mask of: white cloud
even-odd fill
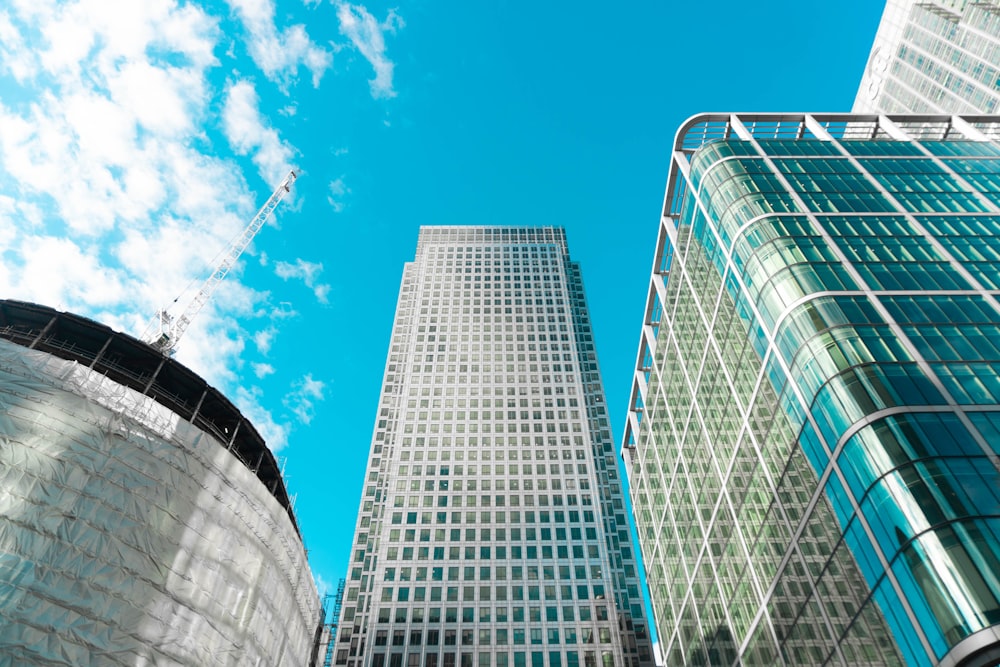
[[[253,339],[256,346],[260,353],[265,355],[269,353],[274,340],[278,332],[275,327],[268,327],[254,332]]]
[[[231,232],[232,209],[248,199],[245,186],[228,165],[220,169],[220,161],[199,155],[186,144],[204,117],[208,102],[206,68],[215,63],[210,49],[218,30],[214,20],[192,7],[179,8],[170,2],[129,3],[118,13],[106,7],[118,4],[83,0],[58,6],[25,4],[18,15],[8,14],[5,21],[21,35],[34,39],[48,71],[23,81],[25,91],[33,95],[35,103],[16,108],[0,105],[0,170],[6,172],[6,187],[37,212],[44,211],[48,225],[39,225],[40,215],[13,223],[24,230],[23,242],[37,235],[64,237],[93,257],[92,248],[104,249],[107,258],[132,254],[123,250],[133,236],[150,237],[168,220],[184,226],[188,247],[211,246],[218,233],[224,240]],[[123,305],[149,311],[154,295],[177,277],[162,270],[163,263],[148,253],[125,266],[101,267],[110,273],[107,284],[126,283],[137,285],[121,295]],[[74,280],[74,262],[53,265],[45,284],[21,283],[18,296],[43,299]],[[177,187],[193,164],[208,166],[207,175],[223,174],[221,179],[208,179],[204,168],[198,178],[212,183],[212,194],[190,207],[188,190]],[[17,41],[4,41],[3,65],[22,58]],[[8,257],[30,257],[30,245],[6,246]],[[83,65],[87,67],[87,77],[75,76]],[[57,250],[71,252],[65,244]]]
[[[324,283],[315,286],[313,289],[315,295],[318,301],[323,304],[329,304],[329,295],[332,288],[329,284]]]
[[[346,205],[342,198],[351,191],[344,184],[343,176],[331,182],[328,187],[329,191],[328,202],[335,212],[339,213],[343,211]]]
[[[0,11],[0,72],[9,72],[17,81],[22,82],[34,76],[39,66],[36,53],[31,49],[27,48],[24,37],[13,24],[8,11]]]
[[[147,0],[140,2],[97,0],[78,0],[47,8],[43,2],[32,8],[27,2],[19,6],[19,12],[27,19],[34,19],[48,47],[41,49],[40,58],[45,69],[51,73],[64,76],[63,82],[78,78],[84,65],[90,71],[95,64],[103,75],[125,62],[148,60],[153,49],[183,55],[186,61],[198,69],[216,63],[213,53],[217,32],[217,21],[194,5],[178,6],[174,0]]]
[[[23,263],[16,267],[8,267],[6,293],[20,293],[30,290],[41,303],[77,310],[84,308],[102,308],[122,302],[126,292],[123,276],[101,265],[97,249],[80,247],[70,239],[47,236],[27,237],[21,246]]]
[[[236,397],[234,402],[242,413],[250,420],[273,452],[279,451],[287,445],[289,429],[288,425],[276,422],[270,412],[261,406],[261,390],[256,387],[245,388],[241,386],[236,389]]]
[[[223,113],[224,128],[228,141],[235,151],[244,155],[250,154],[262,178],[269,184],[277,185],[290,169],[294,150],[278,136],[278,132],[264,123],[258,108],[258,96],[252,85],[247,81],[240,81],[230,86],[227,91]]]
[[[139,126],[164,137],[176,137],[193,132],[193,118],[185,112],[186,108],[207,96],[205,79],[189,69],[159,66],[147,62],[130,62],[123,64],[109,81],[108,85],[112,98],[123,108],[128,109]]]
[[[212,384],[221,388],[238,385],[239,361],[245,348],[244,340],[239,336],[235,322],[221,314],[215,304],[210,302],[198,316],[192,320],[191,324],[177,348],[176,357],[181,363],[195,369]],[[264,411],[264,407],[256,406],[256,412]],[[250,418],[260,428],[255,418]],[[241,405],[240,409],[246,412]]]
[[[367,10],[364,6],[338,3],[338,16],[341,34],[348,38],[369,62],[375,70],[375,78],[370,81],[371,92],[374,98],[390,98],[396,95],[393,86],[393,76],[394,64],[385,55],[386,48],[384,36],[386,32],[393,34],[405,25],[402,19],[394,10],[390,10],[385,21],[380,23]]]
[[[265,363],[253,363],[252,366],[255,374],[258,379],[262,379],[275,373],[275,368],[271,364]]]
[[[303,25],[292,25],[280,33],[274,23],[275,5],[273,0],[227,0],[228,4],[239,16],[249,34],[249,49],[251,57],[268,78],[285,86],[298,70],[299,64],[303,64],[311,71],[313,87],[318,87],[322,75],[332,62],[332,54],[312,43]]]
[[[315,403],[324,399],[325,383],[314,379],[311,374],[307,374],[299,381],[293,385],[292,390],[286,397],[284,404],[298,419],[302,424],[309,425],[315,413]]]
[[[66,308],[138,335],[157,309],[169,303],[185,285],[198,286],[209,274],[216,255],[245,225],[256,208],[240,170],[234,160],[217,157],[203,128],[222,121],[270,180],[273,165],[285,166],[295,150],[261,121],[252,86],[233,102],[228,119],[216,117],[216,94],[207,75],[218,63],[214,54],[221,34],[217,20],[193,3],[178,4],[177,0],[66,0],[16,0],[0,8],[0,70],[17,89],[0,100],[0,265],[0,295]],[[238,383],[244,340],[233,316],[268,317],[268,295],[241,284],[238,266],[192,324],[178,348],[178,358],[220,389],[238,396],[240,406],[276,450],[286,442],[288,427],[277,423],[262,405],[259,391],[242,389]],[[267,350],[275,332],[253,339],[259,350]],[[190,293],[179,298],[177,308],[186,306]],[[264,363],[252,371],[267,374]],[[275,168],[274,182],[285,174]]]
[[[314,580],[321,599],[326,595],[333,590],[333,589],[329,581],[318,573],[314,573]]]
[[[295,279],[300,279],[310,288],[321,303],[328,303],[328,297],[331,287],[324,283],[318,283],[317,279],[324,269],[322,263],[309,262],[299,258],[294,264],[282,261],[275,262],[275,274],[284,280]]]

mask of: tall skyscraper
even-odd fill
[[[415,260],[405,265],[366,475],[335,651],[335,664],[355,667],[643,667],[653,662],[621,482],[616,463],[579,267],[569,257],[562,228],[475,227],[424,227],[420,231]]]
[[[680,129],[674,147],[623,449],[659,638],[668,665],[995,665],[1000,659],[1000,172],[1000,119],[935,116],[814,115],[696,115]]]
[[[888,0],[853,109],[855,112],[992,114],[1000,112],[1000,0]]]
[[[0,665],[203,666],[267,665],[310,666],[321,619],[320,603],[290,502],[275,459],[251,423],[221,394],[188,369],[144,343],[84,318],[28,303],[0,300]]]

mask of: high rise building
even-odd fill
[[[1000,0],[888,0],[853,108],[854,112],[991,114],[1000,113]]]
[[[225,397],[184,366],[139,341],[82,317],[23,302],[0,301],[0,665],[192,666],[279,665],[302,667],[310,665],[321,620],[319,600],[289,500],[274,458],[255,429]]]
[[[674,148],[623,448],[660,644],[668,665],[996,665],[1000,659],[1000,162],[1000,120],[972,116],[788,115],[698,115],[681,126]]]
[[[614,452],[579,266],[570,259],[562,228],[470,227],[422,227],[414,261],[405,265],[368,463],[334,655],[336,664],[354,667],[640,667],[653,664],[621,481]]]

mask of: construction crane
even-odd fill
[[[172,356],[181,337],[193,319],[208,301],[219,284],[223,280],[252,241],[283,198],[290,190],[297,177],[296,173],[292,169],[238,237],[234,239],[221,257],[210,276],[206,279],[188,305],[179,316],[172,316],[166,308],[159,310],[151,328],[152,332],[143,336],[143,340],[165,355]],[[172,302],[176,304],[180,296]]]

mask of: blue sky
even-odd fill
[[[332,584],[346,568],[402,265],[413,257],[418,227],[425,224],[565,225],[573,258],[581,262],[615,434],[621,435],[673,135],[683,119],[702,111],[847,111],[852,104],[884,3],[856,0],[831,3],[717,1],[713,2],[540,3],[517,0],[348,4],[326,0],[68,0],[7,0],[0,9],[0,294],[77,312],[138,335],[157,309],[208,276],[216,254],[240,231],[290,167],[302,173],[292,193],[179,343],[178,358],[228,394],[254,421],[284,462],[315,575]]]

